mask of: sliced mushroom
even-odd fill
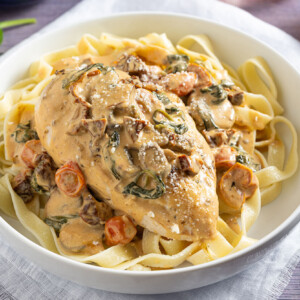
[[[161,144],[159,143],[161,147],[165,147],[170,149],[174,151],[185,153],[185,154],[190,155],[194,148],[194,142],[191,138],[181,135],[172,132],[166,129],[162,130],[162,135],[166,137],[166,139],[162,139],[162,143]]]
[[[147,125],[146,121],[144,120],[135,119],[130,117],[125,116],[123,120],[124,120],[124,126],[126,130],[130,136],[133,142],[135,142],[138,138],[140,133]]]
[[[113,210],[104,202],[100,202],[95,199],[89,192],[85,191],[83,194],[83,204],[80,210],[79,214],[83,221],[90,225],[95,225],[104,223],[107,220],[113,216]]]
[[[241,136],[241,132],[234,129],[227,129],[229,130],[221,129],[216,129],[208,131],[203,129],[202,133],[206,140],[210,146],[211,147],[220,147],[225,145],[236,146],[237,146],[238,143]]]
[[[162,149],[161,149],[157,143],[150,142],[140,147],[138,155],[141,167],[145,170],[150,170],[157,174],[163,173],[167,174],[169,173],[171,168]]]
[[[234,109],[232,105],[227,98],[227,94],[224,90],[220,85],[214,85],[205,89],[197,89],[189,96],[188,101],[189,111],[191,115],[195,121],[196,125],[201,129],[212,130],[212,129],[223,128],[227,129],[232,128],[235,121],[235,113]]]
[[[169,149],[165,149],[163,150],[166,157],[169,163],[172,163],[175,159],[176,161],[177,156],[175,152]]]
[[[102,242],[103,234],[103,229],[99,226],[91,226],[83,221],[81,218],[77,218],[70,220],[65,224],[62,227],[59,234],[59,240],[58,238],[60,244],[67,252],[87,254],[90,255],[98,253],[104,249]]]
[[[80,197],[70,197],[61,192],[58,188],[56,188],[51,191],[50,197],[47,202],[45,208],[45,215],[46,217],[57,216],[74,215],[78,214],[78,210],[82,205],[82,198]]]
[[[100,142],[103,137],[105,134],[105,132],[107,124],[107,120],[106,118],[102,118],[100,119],[95,119],[97,120],[89,119],[83,119],[82,122],[83,127],[85,127],[91,135],[92,136],[90,142],[90,149],[93,155],[97,155],[99,153],[100,149]]]
[[[30,181],[31,175],[30,176],[31,171],[30,170],[26,170],[18,173],[13,179],[11,185],[12,183],[12,187],[17,194],[23,199],[24,203],[26,203],[30,202],[33,198],[33,193],[31,187]]]
[[[133,55],[124,54],[118,61],[116,65],[116,68],[125,72],[127,72],[131,75],[138,75],[142,73],[146,73],[147,71],[147,67],[145,63],[138,57]]]
[[[76,105],[74,111],[73,116],[71,119],[69,125],[68,123],[68,128],[67,133],[71,135],[78,135],[85,132],[85,130],[82,130],[82,119],[85,119],[89,117],[90,107],[91,107],[89,103],[85,102],[86,101],[82,102],[78,97],[75,101]]]
[[[233,89],[228,92],[228,100],[234,105],[238,105],[238,106],[242,104],[244,99],[244,92],[238,88],[236,87],[233,88]]]
[[[253,174],[252,170],[241,164],[237,163],[229,169],[222,177],[219,184],[219,187],[222,198],[225,203],[226,204],[234,209],[240,209],[245,200],[251,197],[254,193],[258,187],[258,181],[257,177]]]
[[[104,135],[107,123],[107,119],[105,118],[101,118],[103,119],[95,119],[97,120],[89,119],[83,119],[82,122],[83,126],[89,131],[92,136],[98,138],[102,138]]]
[[[113,217],[113,211],[111,207],[104,202],[100,202],[98,200],[96,204],[98,212],[98,217],[100,218],[101,222],[105,222],[106,221],[110,218]]]

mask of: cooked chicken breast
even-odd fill
[[[35,114],[36,130],[43,146],[59,168],[68,161],[77,162],[83,173],[89,189],[113,208],[121,211],[128,215],[139,225],[168,238],[192,241],[213,238],[216,232],[216,225],[218,214],[218,204],[216,192],[216,179],[213,154],[202,135],[198,132],[181,99],[173,93],[164,91],[152,92],[143,88],[126,72],[99,64],[89,65],[83,69],[65,70],[60,71],[44,91],[36,108]]]

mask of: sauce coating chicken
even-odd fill
[[[60,71],[44,91],[36,108],[35,115],[36,129],[42,145],[59,168],[70,161],[76,162],[83,173],[87,187],[99,198],[103,200],[111,207],[118,210],[132,218],[135,223],[168,238],[191,241],[209,239],[215,237],[218,212],[218,204],[216,192],[216,177],[214,167],[214,159],[210,149],[202,135],[198,132],[181,99],[173,93],[159,89],[154,91],[135,85],[134,78],[127,72],[108,67],[98,63],[81,69],[65,70]],[[112,61],[104,60],[105,65],[111,65]],[[145,75],[148,70],[142,69]]]

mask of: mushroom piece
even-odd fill
[[[94,119],[83,119],[82,122],[83,126],[89,131],[92,136],[101,139],[104,135],[107,123],[107,119],[105,118],[101,118],[103,119],[92,120]]]
[[[61,192],[58,188],[54,188],[51,192],[50,197],[47,202],[45,206],[45,216],[48,217],[56,216],[77,215],[78,211],[82,205],[82,198],[80,197],[70,197]]]
[[[79,214],[83,221],[88,224],[91,225],[95,225],[104,223],[107,220],[113,216],[113,212],[112,210],[106,203],[97,201],[89,192],[85,191],[82,196],[83,200],[83,204],[80,210]]]
[[[100,148],[100,141],[105,134],[105,132],[107,124],[107,118],[103,118],[101,119],[94,120],[90,119],[83,119],[82,122],[83,126],[88,130],[92,137],[91,138],[89,147],[92,154],[95,155],[99,154]]]
[[[124,120],[124,126],[126,130],[130,136],[133,142],[135,142],[138,138],[140,133],[144,128],[147,124],[145,120],[134,119],[134,118],[129,117],[125,116],[123,120]]]
[[[228,99],[233,105],[237,105],[238,106],[242,104],[244,99],[244,92],[237,87],[233,87],[228,93]]]
[[[101,221],[99,222],[104,222],[113,217],[113,211],[111,207],[104,202],[101,202],[97,201],[96,204],[98,212],[98,217],[99,217]]]
[[[170,172],[171,168],[163,151],[156,142],[150,142],[140,147],[138,155],[141,167],[146,170],[150,170],[157,174],[165,173],[167,174]]]
[[[123,54],[117,63],[116,66],[116,68],[125,72],[127,72],[131,75],[138,75],[142,73],[146,73],[147,71],[147,66],[138,56]]]
[[[102,242],[103,232],[98,226],[91,226],[83,221],[81,218],[75,218],[70,220],[65,224],[62,227],[59,234],[59,243],[63,248],[69,252],[74,253],[81,253],[90,255],[98,253],[104,249]]]
[[[33,198],[33,193],[31,188],[30,179],[30,170],[26,170],[18,173],[13,179],[11,185],[12,183],[12,187],[17,194],[23,199],[24,203],[26,203],[30,202]]]
[[[208,131],[206,130],[202,130],[202,134],[205,138],[210,147],[220,147],[226,145],[235,146],[237,145],[242,134],[241,132],[234,129],[227,129],[229,130],[221,129],[215,129]]]
[[[79,214],[83,221],[88,224],[91,225],[96,225],[100,223],[100,219],[98,215],[98,211],[96,203],[96,201],[92,195],[87,193],[84,193],[83,198],[83,204],[80,210],[80,212]]]
[[[159,142],[159,143],[161,147],[165,147],[177,152],[181,152],[190,155],[194,148],[194,143],[193,139],[187,136],[177,134],[172,132],[166,128],[162,130],[162,137],[163,137],[167,137],[165,139],[163,138]]]
[[[250,198],[254,193],[258,187],[258,181],[257,177],[253,174],[252,170],[241,164],[237,163],[229,169],[222,177],[219,184],[219,188],[223,201],[229,206],[234,209],[240,209],[246,199]]]

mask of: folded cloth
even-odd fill
[[[55,28],[61,28],[78,20],[99,17],[113,13],[131,11],[159,11],[176,12],[190,14],[213,20],[224,24],[233,26],[254,36],[267,43],[281,53],[300,71],[300,43],[280,30],[257,19],[243,10],[216,1],[198,0],[183,1],[179,0],[153,0],[149,1],[137,0],[101,0],[86,0],[81,2],[71,10],[36,34],[37,35],[50,31]],[[259,299],[278,299],[287,284],[293,271],[300,260],[300,223],[288,235],[281,240],[273,250],[251,268],[233,277],[213,285],[190,291],[161,295],[160,299]],[[107,292],[84,287],[57,277],[43,270],[18,254],[0,237],[0,299],[124,299],[157,299],[158,295],[127,295]],[[16,47],[21,47],[22,43]]]

